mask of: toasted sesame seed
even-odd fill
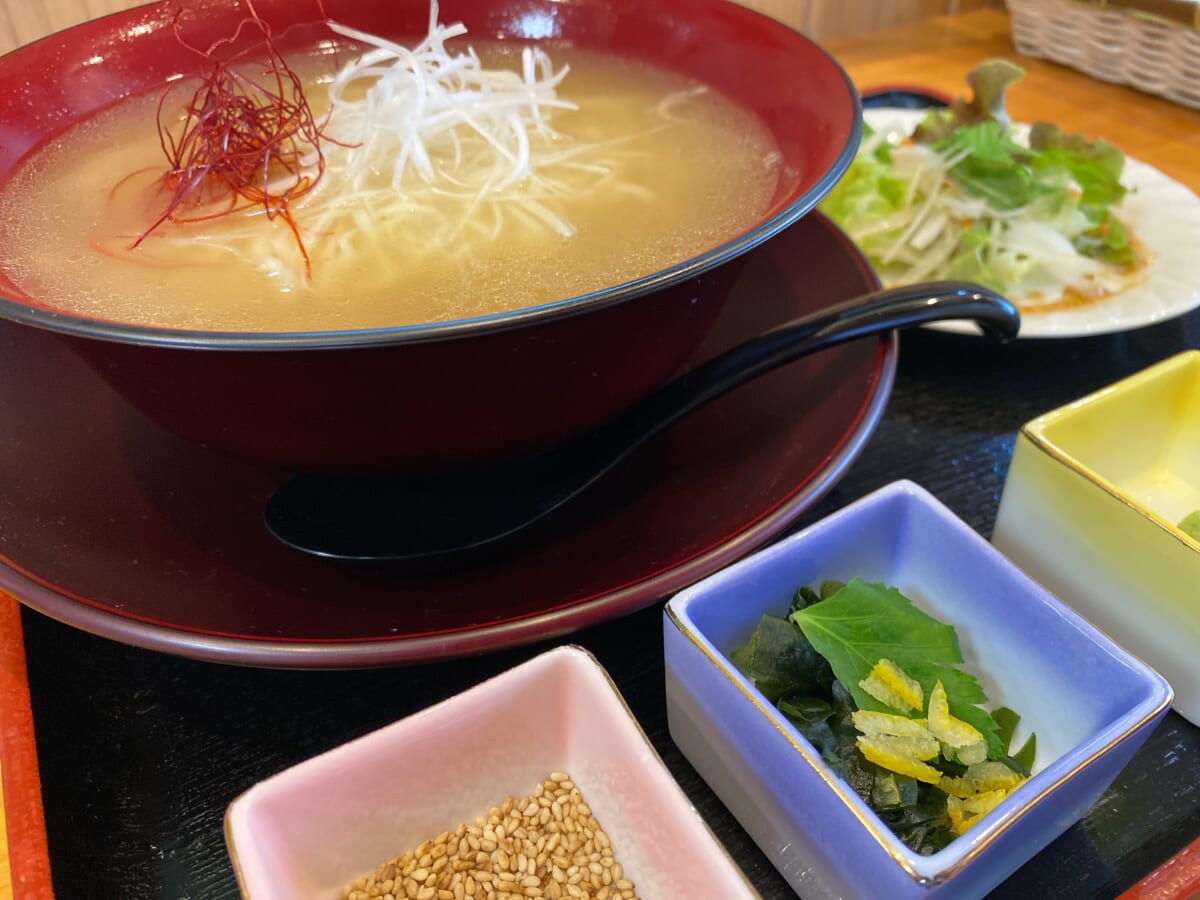
[[[464,823],[379,866],[375,872],[354,879],[342,889],[342,900],[561,900],[638,900],[633,882],[625,878],[624,868],[616,861],[610,838],[605,834],[579,790],[566,773],[554,772],[523,799],[510,797],[470,823]]]

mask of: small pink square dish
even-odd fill
[[[345,886],[438,835],[472,823],[508,798],[526,798],[555,772],[568,775],[610,841],[616,860],[642,900],[673,897],[754,898],[758,895],[669,773],[603,667],[584,649],[565,645],[542,654],[442,702],[297,765],[255,785],[230,803],[224,822],[227,844],[243,898],[250,900],[336,900]]]

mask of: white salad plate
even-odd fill
[[[1122,182],[1130,189],[1115,212],[1122,222],[1153,256],[1136,283],[1110,297],[1075,308],[1043,312],[1030,311],[1022,306],[1023,318],[1019,338],[1068,338],[1119,332],[1143,327],[1174,318],[1200,306],[1200,266],[1196,265],[1197,242],[1200,237],[1200,198],[1193,191],[1151,166],[1127,156]],[[926,110],[879,108],[864,111],[864,120],[877,131],[908,136],[925,116]],[[975,324],[965,321],[937,322],[926,327],[962,334],[979,334]],[[1030,126],[1015,124],[1014,135],[1018,141],[1026,140]]]

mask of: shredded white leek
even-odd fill
[[[328,23],[333,32],[365,47],[362,53],[344,64],[328,84],[329,111],[323,125],[325,170],[313,189],[289,209],[309,252],[325,260],[346,258],[403,240],[406,254],[454,253],[472,238],[495,239],[504,229],[523,228],[570,238],[575,227],[560,211],[562,199],[601,189],[650,197],[648,188],[615,178],[628,137],[598,142],[576,141],[552,127],[554,114],[576,108],[557,94],[569,67],[556,68],[544,50],[528,46],[522,50],[519,70],[487,68],[471,47],[456,53],[447,44],[467,33],[464,24],[439,24],[437,1],[431,3],[427,36],[413,48],[344,25]],[[209,235],[181,234],[172,239],[223,245],[277,279],[282,290],[301,286],[306,275],[291,232],[277,224],[268,229],[252,209],[246,216],[228,218]],[[665,127],[678,105],[691,99],[695,91],[682,91],[665,98],[657,109]],[[315,172],[316,154],[303,162]],[[385,261],[396,254],[377,255]]]

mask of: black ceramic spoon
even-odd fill
[[[715,398],[775,368],[816,351],[858,338],[934,321],[956,319],[974,319],[988,336],[1005,342],[1017,336],[1019,313],[1010,301],[977,285],[952,282],[935,282],[873,292],[796,319],[726,351],[662,387],[613,420],[573,442],[529,458],[437,474],[384,476],[298,475],[283,485],[266,503],[265,525],[279,540],[305,553],[327,558],[361,561],[425,560],[479,550],[527,528],[589,487],[644,441]]]

